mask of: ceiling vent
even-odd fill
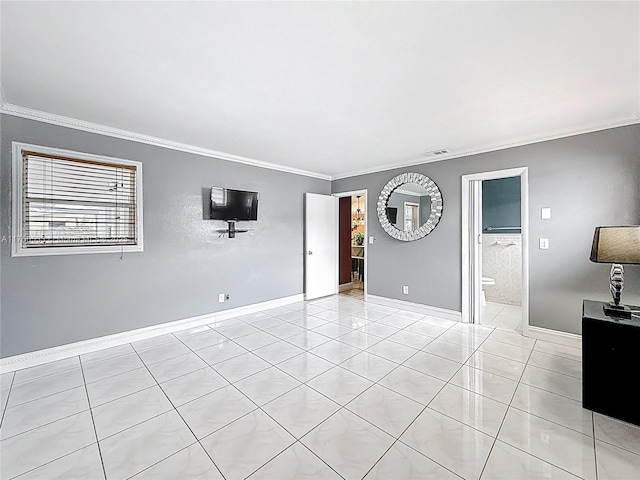
[[[427,152],[423,155],[427,156],[438,156],[443,155],[449,153],[449,150],[445,149],[439,149],[441,150],[436,150]]]

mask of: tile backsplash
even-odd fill
[[[521,259],[522,241],[520,234],[483,234],[483,276],[493,278],[496,284],[492,286],[485,287],[485,296],[487,301],[495,302],[512,305],[521,305],[522,277],[522,263]]]

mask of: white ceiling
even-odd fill
[[[640,2],[312,2],[1,2],[1,83],[7,103],[225,153],[335,177],[431,160],[424,152],[445,148],[451,151],[447,157],[640,121]]]

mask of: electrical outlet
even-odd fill
[[[405,295],[409,294],[409,287],[407,286],[403,286],[403,294],[405,294]]]
[[[549,239],[547,238],[540,238],[539,241],[539,247],[542,251],[543,250],[549,249]]]
[[[225,300],[225,295],[224,293],[220,293],[218,297],[218,299],[219,303],[223,303]]]

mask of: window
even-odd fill
[[[12,256],[19,256],[142,251],[142,163],[13,142],[13,223]]]

